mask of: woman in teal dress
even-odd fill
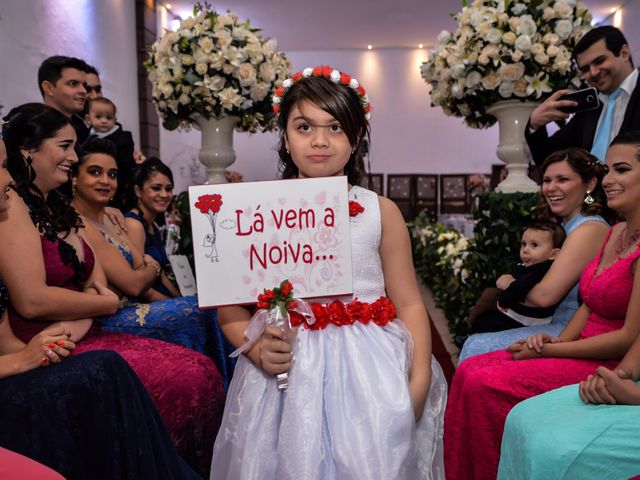
[[[567,233],[567,239],[552,267],[542,280],[528,293],[527,300],[531,306],[546,307],[561,302],[553,315],[551,323],[546,325],[524,327],[498,332],[480,333],[472,335],[467,339],[460,354],[459,363],[473,356],[506,348],[518,340],[543,332],[556,336],[564,329],[572,316],[578,308],[578,280],[583,269],[595,256],[606,235],[608,225],[601,215],[605,201],[601,183],[604,172],[601,164],[592,162],[583,150],[573,148],[554,153],[547,158],[542,167],[543,177],[538,208],[541,218],[558,218]]]
[[[499,478],[505,479],[626,479],[640,474],[640,386],[637,382],[640,377],[640,337],[638,337],[614,371],[602,367],[578,385],[567,386],[527,400],[517,405],[508,416],[502,441]],[[618,212],[627,222],[614,228],[622,231],[615,244],[613,259],[605,263],[595,275],[605,275],[617,263],[640,250],[640,132],[617,136],[607,154],[606,161],[609,171],[603,182],[610,207]],[[631,267],[634,283],[627,313],[640,315],[640,273],[637,256]],[[610,285],[607,295],[613,297],[619,282]]]
[[[100,320],[103,329],[112,332],[133,334],[171,342],[204,353],[213,359],[221,373],[226,387],[232,374],[234,364],[228,356],[232,349],[222,334],[217,323],[216,310],[199,310],[196,296],[172,297],[147,294],[159,277],[162,269],[159,263],[149,255],[144,255],[135,249],[126,232],[122,230],[105,215],[104,210],[117,188],[117,167],[112,146],[108,140],[96,139],[83,144],[80,159],[73,173],[74,208],[81,214],[84,224],[83,235],[90,243],[104,268],[109,284],[122,297],[122,306],[116,313]],[[154,296],[158,300],[142,303],[137,300],[151,300]]]

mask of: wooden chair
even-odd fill
[[[415,196],[414,217],[424,211],[427,211],[432,219],[436,220],[438,213],[438,196],[439,188],[438,175],[432,174],[415,175]]]
[[[413,175],[407,174],[387,174],[387,197],[396,203],[406,221],[410,221],[415,217],[413,205],[412,194]]]
[[[380,173],[372,173],[367,175],[363,178],[362,185],[366,188],[370,189],[375,192],[379,195],[384,195],[384,174]]]

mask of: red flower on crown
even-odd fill
[[[347,74],[328,66],[317,66],[312,68],[307,68],[299,72],[294,73],[290,78],[286,79],[276,91],[272,98],[273,104],[273,110],[276,114],[280,114],[280,104],[284,96],[293,85],[304,78],[311,77],[325,77],[334,83],[351,89],[358,95],[367,119],[369,119],[371,108],[368,97],[365,90],[356,79]]]
[[[349,204],[349,213],[350,217],[354,217],[358,215],[363,212],[365,211],[364,207],[358,202],[350,199]]]

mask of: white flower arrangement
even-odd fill
[[[468,125],[474,128],[488,128],[497,120],[486,112],[487,107],[501,100],[539,101],[549,96],[552,91],[572,85],[580,87],[582,83],[577,67],[572,60],[572,52],[577,42],[590,28],[591,16],[586,7],[578,0],[475,0],[470,4],[463,0],[463,10],[453,17],[459,26],[455,33],[444,31],[438,36],[438,45],[430,51],[429,60],[421,65],[421,75],[431,86],[431,106],[440,106],[446,115],[463,117]]]
[[[148,59],[145,63],[152,86],[152,97],[165,128],[172,130],[176,128],[188,128],[194,123],[193,114],[199,114],[207,118],[219,118],[225,116],[237,116],[241,119],[236,129],[251,132],[271,130],[275,128],[276,121],[271,106],[271,99],[275,91],[290,74],[290,63],[284,55],[278,51],[275,39],[262,39],[258,29],[251,26],[249,20],[242,20],[232,13],[220,14],[211,10],[208,4],[202,5],[197,3],[194,9],[194,16],[182,20],[176,32],[168,31],[151,46]]]

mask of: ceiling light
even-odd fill
[[[167,10],[171,10],[172,7],[171,4],[167,3],[166,2],[165,7]]]
[[[613,7],[610,9],[610,13],[615,13],[617,11],[618,7]]]
[[[370,50],[372,50],[373,47],[370,43],[368,46],[367,44],[367,49]]]
[[[424,47],[424,46],[421,42],[418,46],[418,48],[423,49]]]

